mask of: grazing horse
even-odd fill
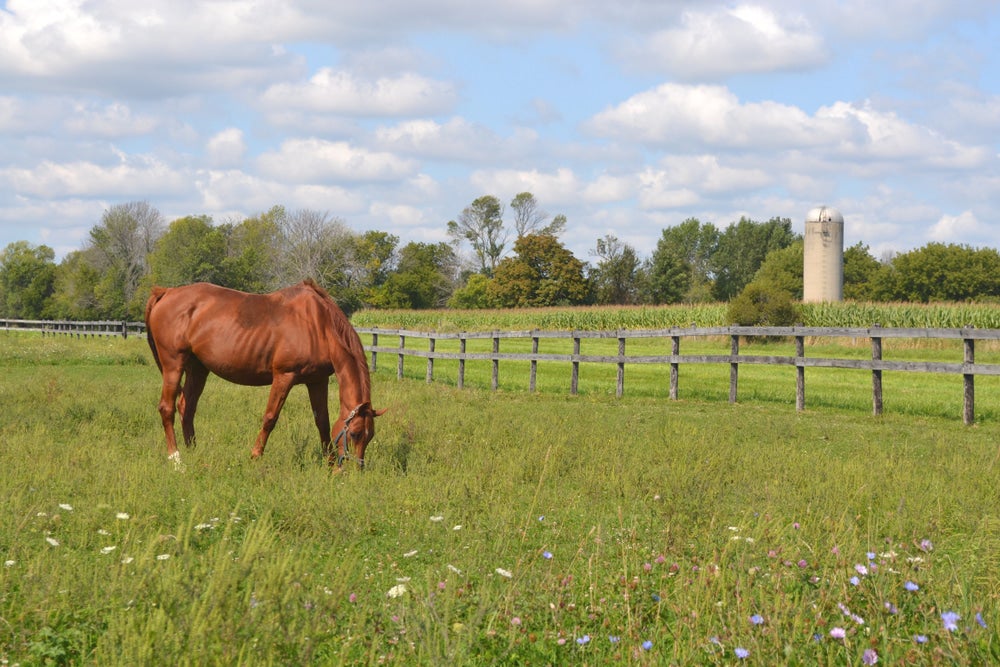
[[[323,449],[333,467],[352,457],[363,467],[365,449],[374,435],[374,418],[384,413],[373,408],[370,395],[370,377],[365,352],[359,336],[331,297],[311,279],[269,294],[250,294],[205,283],[169,288],[154,287],[144,310],[148,342],[163,378],[162,391],[158,407],[166,437],[169,459],[180,464],[174,429],[175,410],[179,409],[185,445],[192,446],[195,440],[194,418],[209,372],[238,385],[271,386],[262,426],[250,455],[255,459],[261,456],[292,386],[305,383]],[[327,401],[330,375],[336,373],[341,409],[331,432]]]

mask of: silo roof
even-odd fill
[[[844,220],[843,216],[837,209],[826,206],[820,206],[812,209],[808,212],[806,219],[806,223],[817,222],[831,222],[843,224]]]

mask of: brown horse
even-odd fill
[[[331,465],[341,465],[345,458],[353,458],[363,467],[365,449],[374,435],[374,418],[385,411],[376,411],[371,404],[369,370],[362,342],[342,311],[323,289],[310,279],[299,284],[266,295],[250,294],[205,283],[169,288],[154,287],[144,310],[148,342],[163,378],[159,409],[167,442],[168,458],[180,464],[174,429],[175,411],[179,408],[185,444],[192,446],[195,440],[194,418],[209,372],[233,383],[256,386],[271,385],[262,427],[250,454],[255,459],[261,456],[292,386],[305,383],[324,452]],[[339,416],[331,432],[327,401],[330,376],[336,372],[340,402]]]

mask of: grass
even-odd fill
[[[71,340],[0,334],[0,445],[5,510],[0,517],[0,659],[8,664],[607,664],[861,664],[869,650],[884,664],[990,664],[1000,658],[1000,507],[996,420],[971,428],[925,407],[950,390],[930,384],[916,392],[910,415],[893,411],[878,419],[837,399],[803,413],[765,398],[735,404],[686,394],[678,403],[640,394],[617,400],[598,389],[582,393],[466,390],[396,378],[394,364],[374,376],[375,402],[389,409],[368,452],[368,471],[331,476],[321,461],[304,390],[294,390],[262,461],[248,461],[267,391],[210,380],[199,415],[199,448],[183,451],[184,471],[169,467],[156,410],[159,378],[142,340]]]

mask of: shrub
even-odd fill
[[[762,283],[751,283],[736,297],[730,302],[727,311],[728,324],[746,326],[792,326],[801,320],[800,308],[789,292],[772,284]]]

